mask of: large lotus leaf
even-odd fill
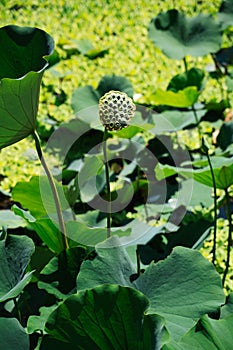
[[[197,16],[190,18],[185,17],[185,15],[177,10],[173,9],[166,12],[159,13],[151,22],[149,26],[149,37],[154,43],[157,46],[161,49],[164,54],[173,59],[182,59],[188,55],[196,57],[199,56],[203,56],[216,51],[220,48],[221,42],[221,34],[220,25],[214,21],[214,20],[210,15],[198,14]]]
[[[177,339],[181,338],[185,333],[193,327],[198,319],[204,314],[215,311],[224,303],[224,293],[222,289],[221,280],[211,263],[210,263],[197,251],[181,247],[174,248],[172,254],[163,261],[156,263],[152,263],[140,277],[135,282],[131,283],[129,278],[135,273],[135,269],[124,249],[120,247],[105,249],[97,249],[97,257],[92,261],[86,261],[82,264],[80,272],[77,279],[77,289],[91,288],[106,283],[115,283],[126,286],[131,286],[143,292],[148,298],[150,302],[148,313],[155,313],[163,316],[166,320],[167,327],[172,338]]]
[[[194,125],[196,124],[196,120],[193,111],[187,111],[171,110],[167,110],[162,113],[157,113],[152,115],[153,120],[155,124],[155,126],[152,130],[156,135],[165,133],[166,132],[172,132],[184,129],[185,128],[190,125]],[[202,120],[201,119],[204,115],[206,111],[204,110],[197,110],[196,113],[198,121]]]
[[[75,113],[92,106],[98,105],[99,99],[107,92],[111,90],[121,91],[126,93],[131,97],[133,97],[133,87],[130,81],[126,78],[121,76],[113,75],[105,75],[100,81],[98,85],[97,89],[95,89],[91,86],[86,86],[79,88],[75,90],[72,96],[71,104],[73,109]],[[98,120],[98,111],[96,111],[96,117]],[[93,109],[92,113],[95,111]]]
[[[151,103],[155,105],[165,105],[175,107],[183,108],[192,106],[197,100],[199,94],[196,87],[194,86],[190,86],[176,92],[170,91],[172,90],[165,91],[158,89],[152,94],[147,98],[149,98]]]
[[[37,28],[23,27],[19,27],[14,25],[11,25],[0,28],[0,42],[1,46],[0,69],[0,149],[21,140],[31,134],[35,129],[40,87],[43,72],[48,64],[44,57],[50,55],[53,50],[53,39],[45,32]]]
[[[143,294],[133,289],[112,284],[100,286],[89,290],[85,290],[69,297],[51,314],[46,324],[46,331],[48,334],[43,339],[40,348],[42,350],[52,349],[84,350],[88,349],[95,350],[108,350],[112,349],[117,350],[125,349],[134,350],[159,350],[164,343],[168,341],[168,338],[163,319],[156,315],[145,315],[145,312],[148,307],[148,300]]]
[[[178,174],[187,178],[192,178],[197,181],[209,187],[213,187],[213,182],[211,172],[208,163],[204,162],[203,161],[204,167],[199,169],[180,167],[174,167],[174,166],[158,164],[155,169],[156,176],[159,181],[175,174]],[[219,189],[226,189],[233,184],[233,159],[229,158],[213,156],[214,157],[210,157],[214,175],[216,187]],[[196,163],[192,165],[198,165],[198,161]]]
[[[26,333],[24,329],[20,324],[19,321],[14,318],[8,318],[0,317],[0,326],[1,342],[1,346],[0,344],[1,349],[16,350],[29,350],[30,348],[29,341],[29,337]]]
[[[232,26],[233,24],[233,1],[231,0],[223,0],[220,7],[218,15],[218,18],[220,22],[223,29],[227,28],[228,26]]]
[[[136,273],[136,269],[124,248],[118,246],[109,249],[97,247],[96,249],[97,257],[93,260],[87,260],[83,262],[82,266],[77,278],[77,289],[82,290],[100,285],[104,283],[114,283],[125,286],[132,286],[132,283],[130,281],[130,276]],[[98,274],[95,272],[98,271]]]
[[[155,264],[151,264],[135,283],[138,289],[146,295],[150,302],[150,308],[147,312],[161,314],[166,320],[166,324],[169,332],[172,338],[178,339],[189,330],[202,315],[212,312],[216,312],[226,299],[223,291],[220,277],[211,263],[206,260],[198,251],[182,247],[175,247],[170,256],[164,260]]]
[[[22,291],[26,285],[26,284],[30,282],[33,273],[28,273],[24,276],[25,270],[28,265],[30,258],[34,251],[34,246],[33,242],[30,238],[26,236],[22,236],[8,235],[6,238],[0,241],[0,267],[1,265],[0,274],[0,302],[13,298],[17,297]]]
[[[227,350],[232,348],[233,338],[232,328],[233,326],[233,313],[231,315],[223,319],[218,320],[212,319],[206,316],[203,316],[196,326],[191,330],[178,342],[173,342],[170,344],[164,346],[162,350],[182,350],[186,349],[193,350],[201,350],[205,349],[212,350]]]

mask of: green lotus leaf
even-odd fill
[[[182,59],[188,55],[196,57],[200,56],[204,56],[208,54],[219,50],[221,43],[221,32],[220,25],[214,21],[214,19],[209,15],[199,14],[196,16],[188,19],[183,13],[174,9],[166,12],[161,12],[154,18],[152,20],[149,26],[149,37],[154,43],[157,46],[161,49],[164,54],[170,58],[177,59]]]
[[[15,143],[26,137],[35,130],[41,79],[44,71],[48,64],[45,58],[52,53],[54,45],[53,40],[47,33],[37,28],[29,27],[21,27],[13,25],[9,25],[4,27],[0,28],[0,42],[1,46],[0,71],[0,149]]]
[[[138,350],[159,350],[163,344],[167,342],[169,337],[164,324],[164,319],[157,315],[149,315],[145,314],[149,301],[142,293],[131,288],[112,284],[108,285],[104,285],[91,289],[82,291],[67,298],[49,317],[45,327],[47,332],[42,341],[40,348],[41,350],[54,349],[61,349],[76,350],[74,349],[109,350],[131,349]]]
[[[174,92],[170,90],[166,91],[160,90],[162,89],[157,89],[156,92],[149,96],[151,103],[155,105],[165,105],[175,107],[183,108],[192,106],[197,100],[199,94],[196,87],[194,86],[189,86],[181,90],[177,91],[179,92]]]
[[[26,333],[24,329],[21,325],[18,320],[14,318],[10,318],[0,317],[1,340],[1,348],[3,349],[16,350],[28,350],[30,349],[29,338],[28,334]]]
[[[96,105],[97,107],[100,97],[102,96],[107,92],[111,90],[115,90],[124,92],[132,98],[134,93],[133,87],[130,81],[126,78],[121,76],[113,75],[105,75],[99,82],[97,89],[95,89],[91,86],[86,86],[79,88],[75,90],[72,96],[71,104],[73,109],[75,113],[80,111],[86,108],[91,107]],[[98,118],[98,110],[96,110],[96,114],[93,118]]]
[[[28,236],[23,236],[9,235],[4,239],[0,241],[0,263],[1,267],[0,272],[0,302],[1,302],[17,297],[21,293],[24,288],[30,281],[32,276],[32,272],[28,273],[24,275],[25,270],[29,262],[30,258],[34,251],[34,245],[32,240]]]
[[[151,263],[145,271],[136,281],[132,282],[132,277],[136,272],[136,268],[131,261],[125,249],[118,246],[106,249],[107,245],[102,249],[100,244],[96,249],[97,255],[93,261],[88,260],[84,261],[77,278],[77,290],[83,290],[93,288],[106,283],[112,283],[128,287],[134,288],[146,295],[150,303],[147,313],[160,315],[166,319],[166,326],[170,334],[171,338],[177,339],[181,338],[184,334],[192,328],[200,317],[209,312],[216,312],[225,299],[220,278],[214,268],[198,251],[182,247],[176,247],[166,259],[155,264]],[[117,243],[117,241],[112,236],[111,241]]]
[[[182,167],[176,167],[168,165],[163,165],[158,163],[155,169],[156,178],[159,180],[169,177],[175,174],[178,174],[187,178],[192,178],[197,181],[209,187],[213,187],[213,182],[211,173],[210,168],[206,160],[204,161],[196,162],[191,165],[201,168],[195,169],[192,167],[188,168]],[[225,189],[229,187],[233,184],[233,159],[224,157],[212,156],[210,158],[213,169],[215,180],[216,187],[219,189]]]
[[[210,318],[206,315],[202,317],[195,327],[194,327],[178,342],[172,342],[164,346],[162,350],[181,350],[185,349],[194,350],[199,350],[206,349],[210,350],[231,349],[233,340],[232,330],[233,322],[233,316],[232,314],[227,317],[223,319],[218,320]]]
[[[177,91],[183,90],[187,87],[192,86],[196,86],[199,92],[202,88],[204,76],[204,71],[198,68],[192,68],[186,72],[179,74],[175,75],[170,81],[168,85],[167,90],[170,90],[174,92],[179,92]]]

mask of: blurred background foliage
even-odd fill
[[[76,88],[87,85],[91,85],[96,88],[100,80],[104,75],[113,74],[124,76],[130,80],[133,85],[135,94],[146,95],[158,88],[165,88],[172,76],[180,72],[183,62],[169,59],[148,39],[147,29],[150,20],[160,12],[173,8],[183,11],[188,15],[193,15],[197,12],[214,13],[219,9],[220,1],[181,0],[177,1],[168,0],[158,1],[133,0],[103,1],[98,0],[64,1],[0,1],[0,12],[1,26],[13,24],[24,26],[35,26],[48,32],[55,39],[55,48],[60,60],[58,64],[45,72],[42,89],[38,119],[45,134],[58,123],[62,121],[67,121],[73,118],[73,112],[71,108],[71,95]],[[0,159],[1,179],[1,187],[5,190],[10,190],[17,181],[39,173],[39,166],[30,150],[30,140],[23,140],[18,144],[2,150]],[[88,41],[97,52],[103,51],[103,55],[93,59],[83,54],[83,47],[80,47],[82,39]],[[220,88],[214,79],[208,81],[209,87],[204,90],[209,93],[208,100],[213,95],[220,93]],[[202,68],[210,62],[210,58],[196,58],[194,66]],[[192,63],[193,58],[189,58]]]

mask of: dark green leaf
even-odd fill
[[[204,71],[200,69],[196,68],[192,68],[186,72],[177,75],[172,78],[168,85],[167,90],[172,90],[173,92],[177,92],[181,90],[183,90],[187,87],[192,86],[196,86],[198,91],[200,91],[201,90],[204,77]]]
[[[100,81],[97,88],[98,93],[99,91],[100,97],[111,90],[114,90],[124,92],[130,97],[133,98],[134,91],[131,82],[126,78],[122,76],[112,75],[105,75]]]
[[[49,263],[45,266],[40,275],[40,280],[38,283],[38,287],[45,290],[49,293],[55,295],[58,299],[62,299],[66,298],[70,294],[76,292],[76,278],[80,268],[80,266],[87,254],[85,249],[81,247],[75,247],[62,252],[57,256],[51,259]]]
[[[223,48],[219,50],[219,51],[214,54],[214,56],[218,64],[223,67],[226,67],[233,64],[233,47],[229,47],[227,48]]]
[[[163,349],[166,350],[181,350],[185,349],[194,350],[201,350],[205,349],[212,350],[226,350],[231,349],[233,340],[232,332],[233,322],[233,315],[231,314],[230,316],[224,319],[216,320],[203,315],[202,319],[198,323],[196,327],[191,330],[182,338],[180,342],[176,343],[172,342],[172,344],[165,345]]]
[[[0,241],[0,263],[1,267],[0,272],[0,302],[17,297],[21,293],[24,288],[30,281],[32,276],[32,272],[25,275],[24,274],[29,262],[30,258],[34,251],[34,246],[33,242],[30,238],[25,236],[21,236],[9,235],[5,239]]]
[[[220,7],[218,15],[218,18],[220,22],[223,29],[225,29],[229,26],[232,26],[233,24],[233,4],[232,0],[223,0]]]
[[[49,318],[46,324],[46,330],[48,334],[43,340],[40,349],[44,350],[58,345],[70,350],[78,349],[83,350],[89,349],[96,350],[119,350],[123,349],[136,350],[159,350],[163,344],[167,341],[167,337],[163,319],[156,315],[144,315],[148,305],[148,301],[143,294],[133,289],[116,285],[103,285],[90,290],[82,291],[75,295],[70,296],[55,310]]]
[[[12,350],[29,350],[30,348],[29,341],[29,337],[26,333],[24,329],[20,324],[15,318],[6,318],[0,317],[1,348],[3,349]]]
[[[225,150],[229,145],[233,143],[233,122],[231,121],[232,122],[227,122],[223,124],[217,137],[217,142],[218,146],[220,146],[222,150]]]
[[[51,54],[53,50],[53,40],[47,33],[37,28],[21,27],[12,25],[0,28],[0,37],[2,54],[0,60],[0,77],[1,81],[0,92],[0,149],[17,142],[26,137],[35,130],[39,96],[40,85],[44,70],[48,64],[44,57]]]
[[[164,54],[173,59],[183,59],[185,56],[190,55],[195,57],[199,56],[203,56],[216,51],[220,48],[221,42],[221,31],[219,26],[210,15],[198,14],[197,16],[190,18],[184,16],[186,15],[174,9],[166,12],[162,12],[155,17],[151,22],[149,26],[149,37],[154,43],[157,46],[162,50]]]
[[[221,309],[221,313],[220,318],[224,318],[229,316],[233,314],[233,293],[231,292],[227,297],[226,303]]]
[[[130,81],[126,78],[121,76],[113,75],[105,75],[100,81],[96,90],[91,86],[86,86],[79,88],[75,90],[72,96],[71,104],[73,109],[75,113],[92,106],[97,106],[101,97],[107,92],[111,90],[121,91],[126,93],[131,97],[133,97],[133,87]],[[96,119],[96,121],[99,120],[98,109],[96,109],[94,116]],[[93,112],[95,110],[92,110],[92,114]]]
[[[77,289],[89,288],[106,283],[117,283],[121,285],[130,286],[134,287],[144,293],[148,298],[150,302],[149,313],[154,313],[162,315],[165,319],[169,332],[173,338],[177,339],[181,337],[190,329],[191,329],[199,318],[206,313],[216,311],[224,301],[224,294],[219,276],[212,265],[197,251],[181,247],[176,247],[170,256],[165,260],[149,266],[144,273],[133,283],[130,282],[130,276],[135,273],[135,269],[126,253],[122,247],[109,248],[108,250],[106,245],[105,249],[97,250],[98,256],[92,261],[87,261],[83,263],[77,280]]]

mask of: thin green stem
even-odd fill
[[[13,298],[13,300],[15,308],[17,314],[17,318],[20,323],[22,323],[21,311],[20,310],[18,304],[18,302],[16,298]]]
[[[104,162],[105,170],[106,181],[107,197],[107,237],[108,239],[111,235],[111,197],[110,182],[109,167],[107,153],[107,142],[108,134],[106,128],[104,132],[103,145]]]
[[[66,229],[62,213],[62,211],[58,194],[56,186],[51,172],[47,165],[47,164],[44,158],[40,144],[39,137],[36,131],[32,134],[32,135],[35,141],[36,148],[38,156],[40,160],[46,174],[48,178],[53,195],[55,203],[58,219],[60,230],[62,234],[63,239],[63,243],[64,249],[70,248],[69,247],[69,246],[66,233]]]
[[[140,260],[140,253],[138,247],[138,245],[136,251],[137,266],[137,276],[139,277],[141,275]]]
[[[186,55],[183,59],[185,70],[186,73],[188,70],[188,65],[186,57]]]
[[[229,194],[228,189],[225,189],[226,206],[226,210],[228,222],[228,238],[227,253],[227,257],[226,261],[225,270],[223,276],[222,283],[224,288],[224,286],[227,274],[229,269],[230,263],[230,254],[232,243],[232,226],[231,209],[231,205],[230,198]]]
[[[197,128],[198,132],[198,135],[200,143],[201,143],[202,137],[201,131],[198,118],[196,110],[193,104],[192,106],[192,110],[194,115]]]
[[[210,158],[208,151],[207,149],[206,154],[207,158],[210,169],[212,181],[213,182],[214,198],[214,221],[213,240],[213,251],[212,262],[215,266],[216,256],[216,250],[217,232],[217,191],[215,179],[214,173]]]

